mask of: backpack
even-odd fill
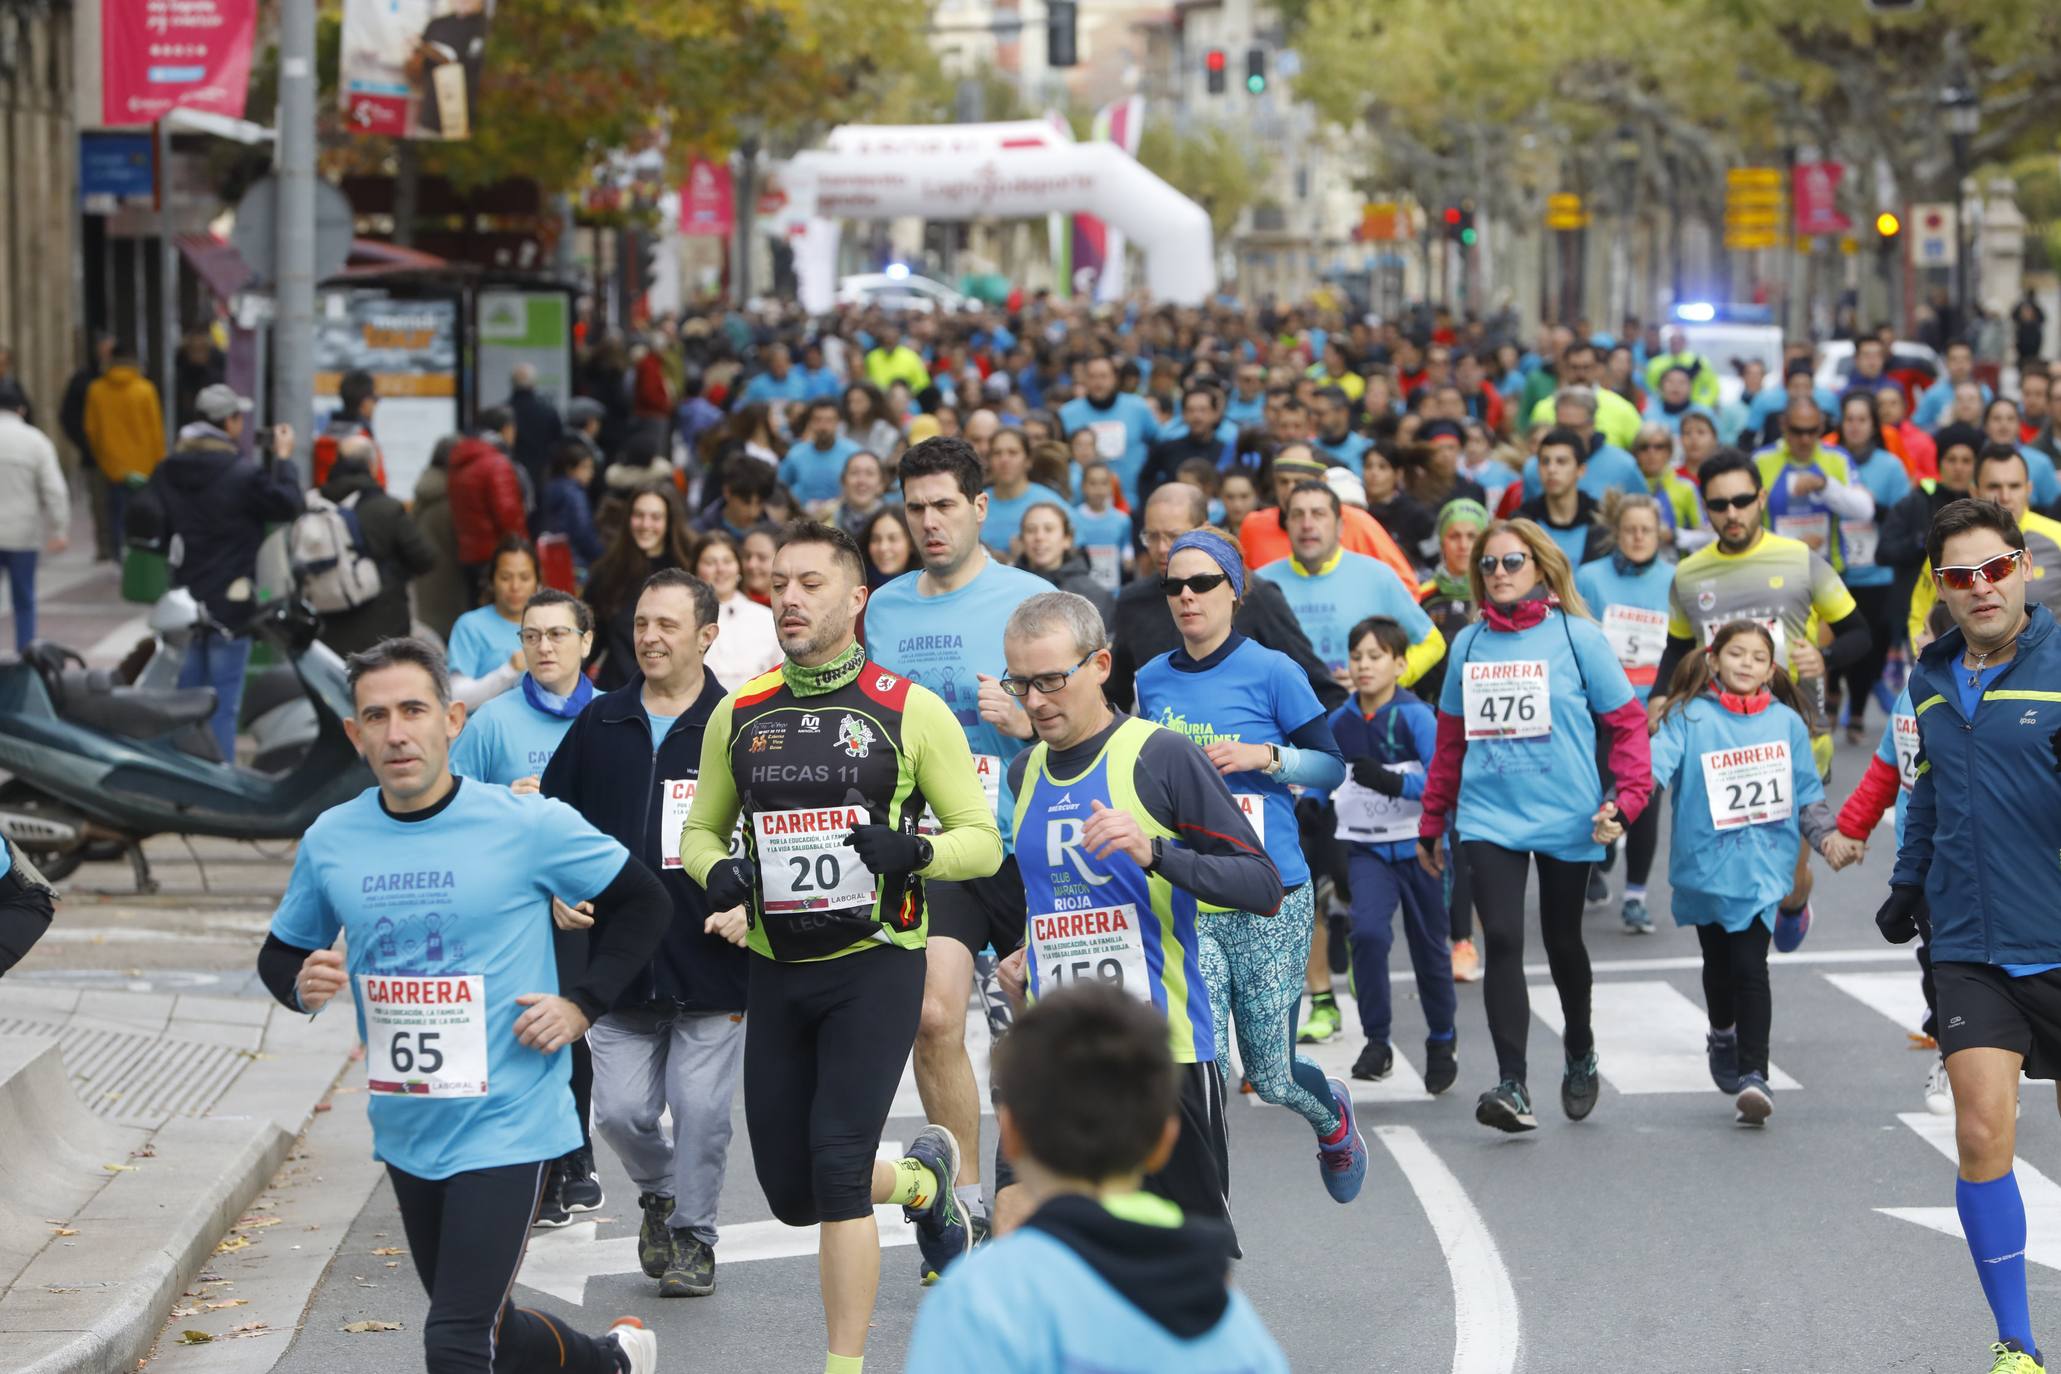
[[[338,505],[314,491],[306,496],[306,510],[292,522],[287,542],[289,565],[301,595],[317,613],[333,614],[357,609],[371,602],[382,591],[382,576],[377,562],[370,557],[355,504],[362,492],[355,492]]]

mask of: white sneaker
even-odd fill
[[[1950,1084],[1943,1059],[1937,1056],[1925,1082],[1923,1092],[1924,1104],[1929,1113],[1939,1116],[1953,1115],[1954,1107]]]
[[[612,1340],[628,1358],[629,1374],[658,1374],[658,1344],[656,1334],[646,1328],[640,1320],[633,1316],[617,1318],[607,1334],[607,1339]]]

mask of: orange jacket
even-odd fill
[[[1389,534],[1371,514],[1359,507],[1348,505],[1342,508],[1341,546],[1347,550],[1377,558],[1395,570],[1406,586],[1416,586],[1416,571]],[[1291,542],[1281,523],[1281,512],[1274,507],[1251,511],[1239,526],[1239,540],[1243,557],[1249,570],[1290,556],[1292,550]]]
[[[84,424],[91,452],[109,481],[120,484],[131,475],[149,477],[166,454],[163,418],[157,388],[132,365],[115,365],[90,384],[86,393]]]

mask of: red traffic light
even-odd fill
[[[1206,52],[1205,59],[1206,69],[1213,73],[1224,72],[1226,65],[1226,55],[1223,49],[1211,49]]]
[[[1462,210],[1457,207],[1447,207],[1443,213],[1444,222],[1450,226],[1458,226],[1462,218]]]

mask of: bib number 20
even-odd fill
[[[842,878],[841,865],[838,855],[820,852],[812,861],[807,856],[793,855],[786,858],[791,870],[791,887],[794,892],[823,891],[827,892],[836,890]]]

